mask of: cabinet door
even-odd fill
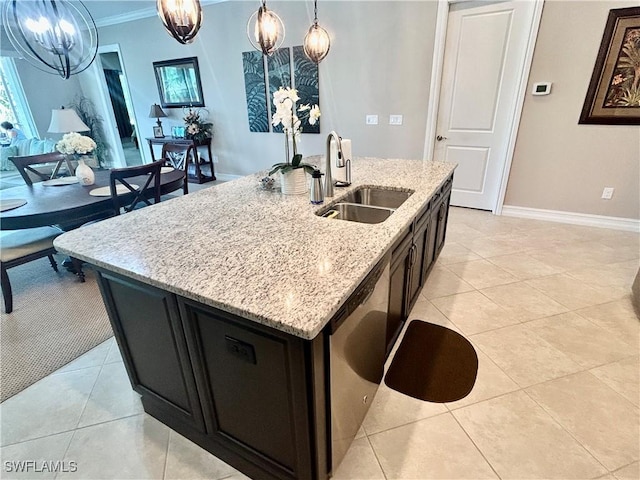
[[[389,354],[400,332],[408,314],[407,308],[409,264],[410,258],[410,251],[412,244],[412,232],[409,230],[397,247],[393,250],[390,269],[389,307],[387,325],[387,348],[386,353]]]
[[[211,438],[232,448],[278,478],[309,478],[311,459],[308,393],[310,375],[305,369],[304,340],[261,326],[228,314],[182,299],[180,306],[191,355],[197,368],[196,373],[209,434]]]
[[[425,249],[423,268],[423,282],[426,282],[427,275],[437,256],[437,238],[439,210],[441,204],[440,199],[441,195],[438,193],[434,198],[430,215],[427,242]]]
[[[447,225],[448,220],[449,206],[451,195],[451,189],[450,189],[444,193],[442,202],[438,209],[438,219],[436,247],[435,257],[437,258],[444,245]]]
[[[194,377],[187,351],[186,343],[179,315],[175,296],[169,293],[118,275],[98,271],[98,278],[100,287],[119,348],[122,354],[127,371],[134,390],[142,395],[142,400],[146,410],[161,417],[169,416],[200,431],[204,431],[204,424]]]
[[[411,269],[409,277],[409,295],[407,307],[407,315],[409,314],[418,297],[420,291],[423,284],[422,277],[422,273],[425,253],[428,249],[427,246],[430,215],[428,213],[426,219],[417,227],[413,237],[413,250],[411,253]]]

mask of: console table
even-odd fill
[[[162,145],[166,144],[194,146],[196,153],[199,147],[207,146],[208,155],[206,159],[201,159],[198,154],[198,161],[195,162],[195,175],[188,174],[188,182],[200,184],[216,180],[211,147],[212,138],[208,138],[201,141],[183,138],[163,137],[161,138],[147,138],[151,154],[152,161],[156,161],[154,149],[154,145]],[[210,168],[210,175],[203,173],[201,167],[208,165]]]

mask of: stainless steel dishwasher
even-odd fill
[[[389,290],[389,256],[387,255],[369,274],[334,317],[330,325],[329,347],[330,357],[329,373],[330,379],[330,412],[331,426],[330,430],[331,454],[330,467],[333,472],[342,460],[355,436],[368,410],[383,377]]]

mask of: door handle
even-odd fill
[[[445,137],[441,135],[437,135],[436,140],[438,141],[447,140],[447,137]]]

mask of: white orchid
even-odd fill
[[[315,125],[321,114],[318,105],[311,106],[308,104],[297,107],[297,103],[300,99],[296,89],[289,87],[285,88],[281,87],[273,93],[273,103],[275,107],[271,122],[274,127],[282,125],[285,136],[285,147],[287,150],[287,162],[274,165],[270,175],[279,170],[286,172],[293,168],[304,168],[311,173],[313,166],[301,163],[302,155],[297,153],[297,143],[300,139],[300,135],[302,131],[302,121],[307,120],[310,125]],[[289,136],[291,137],[293,148],[293,160],[289,162],[288,150],[289,146]]]
[[[80,155],[92,153],[96,147],[95,141],[89,137],[81,135],[75,132],[65,134],[61,140],[56,145],[56,149],[60,152],[68,155],[72,155],[76,154]]]

